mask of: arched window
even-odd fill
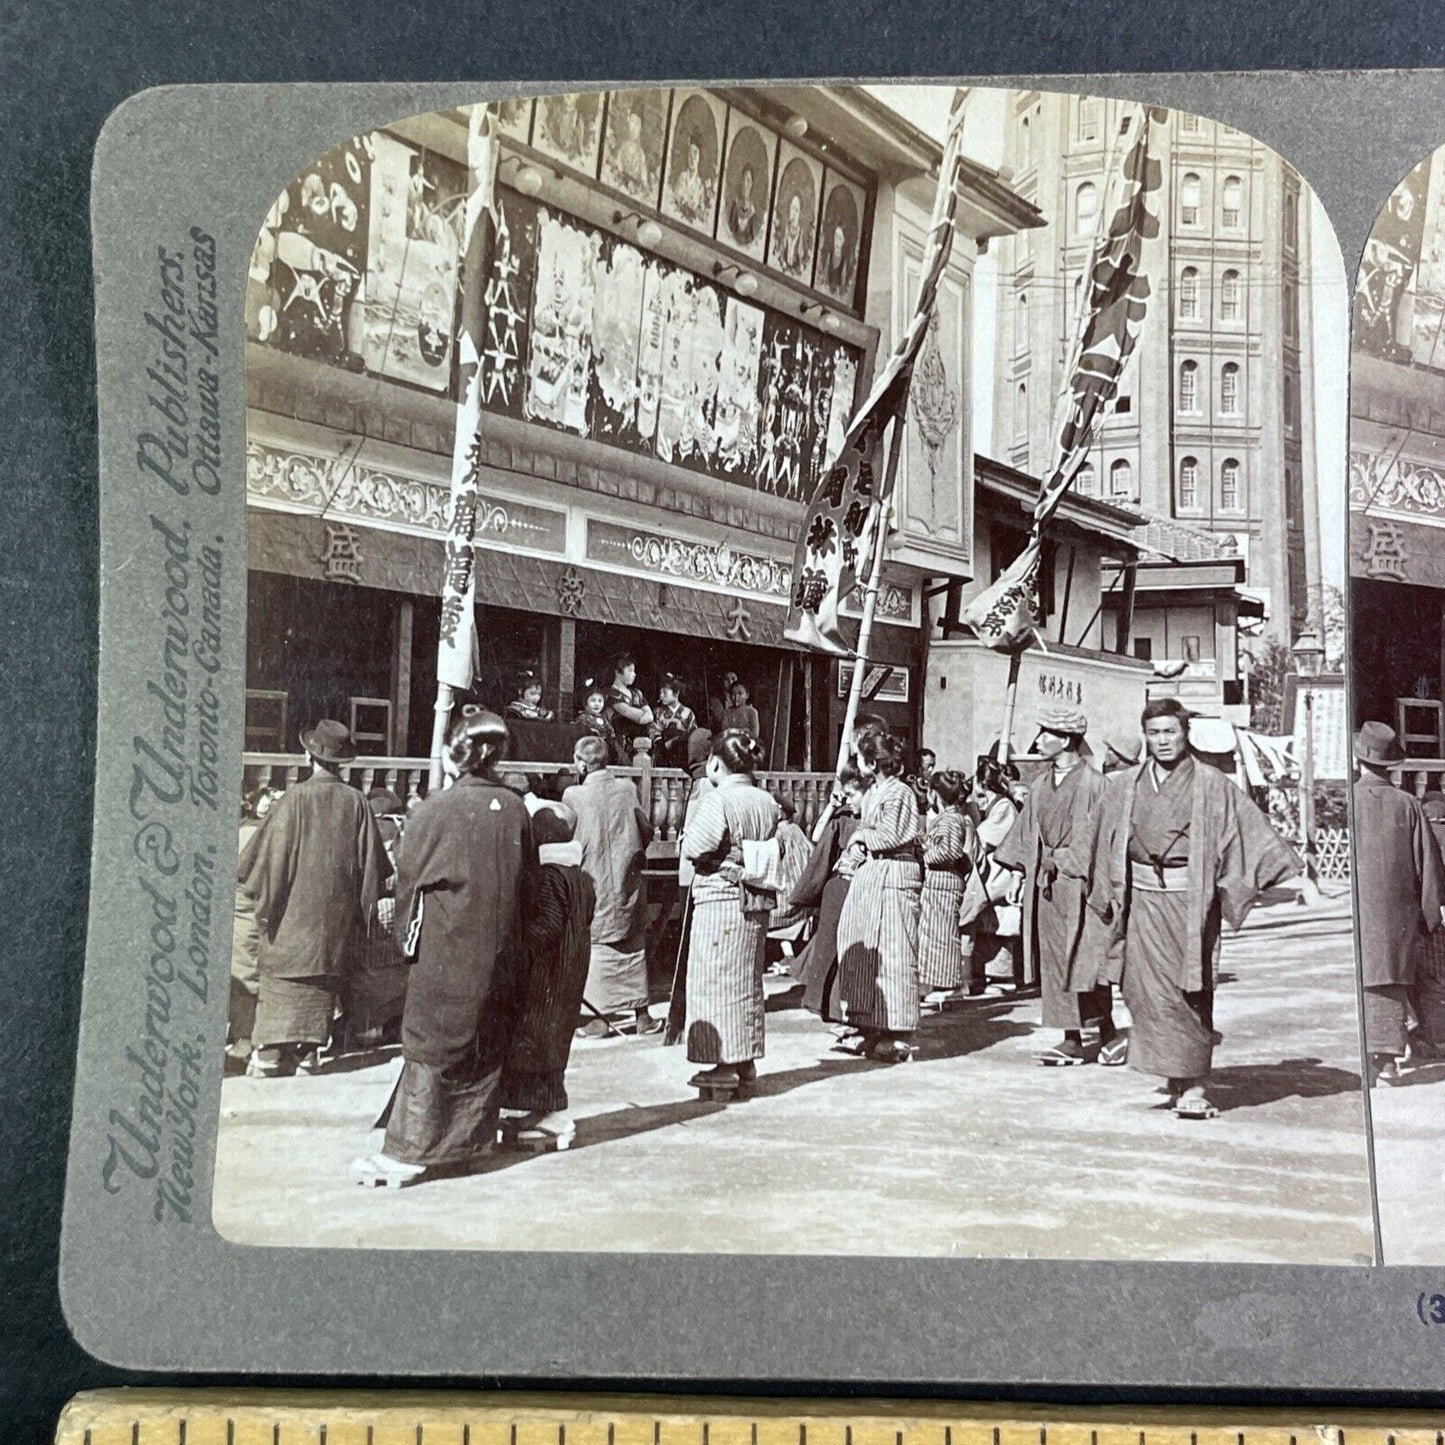
[[[1098,139],[1100,122],[1100,103],[1098,99],[1090,97],[1080,97],[1078,104],[1079,137],[1083,141],[1092,141]]]
[[[1198,364],[1193,361],[1184,361],[1180,367],[1178,409],[1182,413],[1194,413],[1198,411]]]
[[[1081,233],[1092,232],[1098,209],[1098,188],[1091,182],[1086,182],[1080,184],[1075,194],[1074,218],[1076,231]]]
[[[1222,463],[1220,473],[1220,505],[1222,511],[1236,511],[1240,509],[1240,466],[1237,460],[1229,458]]]
[[[1199,319],[1199,273],[1196,267],[1186,266],[1180,275],[1178,314],[1181,319]]]
[[[1233,362],[1224,364],[1221,371],[1220,409],[1222,414],[1231,416],[1239,414],[1239,366]]]
[[[1021,164],[1023,168],[1027,168],[1032,162],[1032,138],[1030,120],[1026,114],[1022,118],[1020,128],[1020,142]]]
[[[1190,172],[1183,175],[1180,193],[1180,211],[1182,224],[1189,226],[1198,225],[1202,190],[1201,177],[1196,173]]]
[[[1026,435],[1028,426],[1028,400],[1026,383],[1020,382],[1017,388],[1016,434],[1020,436]]]
[[[1222,189],[1222,223],[1225,229],[1237,229],[1241,226],[1243,197],[1243,182],[1238,176],[1230,176],[1225,179]]]
[[[1284,423],[1287,430],[1293,431],[1297,425],[1296,398],[1294,380],[1292,374],[1286,373],[1283,378],[1283,401]]]
[[[1291,250],[1297,249],[1298,241],[1298,194],[1293,191],[1286,191],[1284,199],[1284,244]]]
[[[1238,271],[1231,269],[1225,271],[1221,279],[1220,300],[1220,320],[1233,322],[1240,320],[1241,300],[1240,275]]]
[[[1028,324],[1028,298],[1026,292],[1019,292],[1018,303],[1016,318],[1015,350],[1019,352],[1027,351],[1029,345]]]
[[[1110,495],[1114,498],[1132,496],[1132,467],[1128,460],[1120,459],[1111,464],[1109,475]]]
[[[1180,510],[1198,510],[1198,462],[1194,456],[1187,456],[1180,460],[1177,503]]]
[[[1075,476],[1074,483],[1074,490],[1079,494],[1084,496],[1093,497],[1097,495],[1097,473],[1093,464],[1086,462],[1079,469]]]

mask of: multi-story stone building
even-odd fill
[[[1247,589],[1266,607],[1268,633],[1287,645],[1320,605],[1320,568],[1313,406],[1309,209],[1299,176],[1282,158],[1250,136],[1202,116],[1173,111],[1153,131],[1152,150],[1161,167],[1161,234],[1146,251],[1145,268],[1155,287],[1129,376],[1075,489],[1214,537],[1220,557],[1243,556]],[[1098,228],[1107,225],[1108,177],[1118,167],[1120,122],[1133,108],[1113,99],[1027,91],[1010,96],[1005,155],[1011,184],[1044,214],[1047,224],[1002,240],[993,450],[1020,470],[1040,475],[1053,463],[1058,429],[1053,409],[1079,304],[1080,282]],[[1190,626],[1198,667],[1215,658],[1215,628]],[[1141,611],[1135,618],[1135,645],[1146,657],[1151,631]]]

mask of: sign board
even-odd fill
[[[910,675],[907,667],[870,664],[865,675],[862,696],[864,702],[908,703],[910,694]],[[838,698],[847,698],[851,689],[855,663],[840,662],[838,670]]]

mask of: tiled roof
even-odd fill
[[[1239,557],[1239,551],[1232,538],[1228,538],[1163,517],[1151,517],[1144,529],[1142,545],[1144,551],[1173,562],[1204,562]]]

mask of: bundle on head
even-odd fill
[[[929,780],[930,786],[945,806],[956,806],[965,795],[969,786],[969,779],[960,771],[949,769],[934,772]]]
[[[450,729],[448,739],[448,754],[461,774],[481,775],[491,770],[505,754],[509,733],[504,720],[497,714],[470,704],[463,707]]]
[[[859,758],[868,764],[881,776],[901,776],[905,766],[905,754],[903,744],[896,738],[885,732],[877,732],[869,730],[856,740],[855,747]]]
[[[762,750],[757,740],[741,729],[726,729],[712,741],[711,756],[717,758],[730,774],[754,774],[761,769],[763,763]]]

